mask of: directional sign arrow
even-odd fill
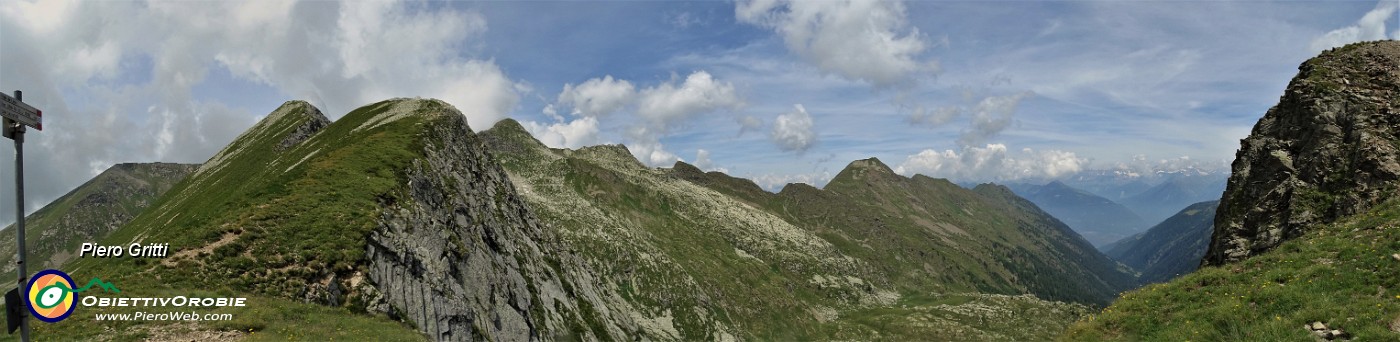
[[[42,111],[16,99],[7,94],[0,93],[0,115],[20,123],[34,128],[38,130],[42,130]]]

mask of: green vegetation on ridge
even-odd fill
[[[162,163],[126,163],[115,165],[35,212],[27,216],[26,231],[28,268],[31,272],[55,267],[75,258],[81,243],[100,240],[141,213],[173,186],[193,171],[198,165]],[[14,259],[16,252],[15,235],[10,224],[0,236],[0,269],[5,273],[13,274],[15,266]]]
[[[1393,200],[1370,211],[1336,223],[1318,226],[1268,252],[1231,264],[1207,267],[1168,282],[1125,293],[1103,312],[1085,317],[1071,327],[1061,339],[1072,341],[1138,340],[1209,341],[1313,341],[1313,337],[1302,325],[1319,321],[1366,341],[1400,339],[1400,257],[1394,257],[1400,250],[1400,200]]]
[[[264,307],[251,306],[239,311],[240,320],[211,327],[280,336],[273,339],[304,338],[314,340],[356,337],[422,336],[401,324],[367,316],[344,317],[380,333],[365,335],[365,330],[294,330],[295,323],[258,323],[293,312],[307,312],[310,320],[332,321],[336,311],[362,311],[354,292],[330,304],[346,308],[328,308],[292,302],[288,299],[327,301],[325,279],[349,279],[361,271],[366,237],[379,214],[378,200],[402,195],[394,191],[407,162],[423,153],[415,138],[416,127],[432,117],[427,114],[388,116],[397,101],[385,101],[357,109],[301,143],[286,147],[278,146],[305,125],[325,125],[325,118],[309,103],[290,101],[226,147],[135,219],[102,242],[109,245],[125,245],[134,242],[169,242],[173,256],[165,259],[122,258],[77,260],[65,269],[76,278],[100,277],[120,286],[124,295],[210,291],[231,295],[253,294]],[[411,111],[433,113],[447,109],[441,102],[421,101],[413,103],[435,108],[415,108]],[[77,328],[46,331],[76,339]],[[96,322],[77,320],[63,323],[65,327],[82,326]],[[162,326],[173,322],[128,322],[128,324]]]
[[[1001,340],[1047,339],[1088,308],[1081,305],[1051,302],[1028,296],[999,296],[966,293],[982,292],[1020,294],[1035,291],[1044,297],[1102,303],[1115,291],[1130,284],[1132,278],[1059,223],[1027,202],[1011,204],[1006,197],[981,195],[944,181],[918,176],[913,179],[898,177],[876,160],[853,162],[853,168],[885,168],[883,173],[838,176],[826,190],[794,183],[778,194],[767,193],[749,181],[714,172],[705,173],[683,162],[668,170],[643,167],[623,146],[595,146],[574,150],[546,148],[511,119],[481,133],[533,210],[585,256],[604,281],[615,283],[641,316],[663,315],[666,323],[652,327],[663,336],[685,339],[714,339],[729,335],[745,339],[925,339],[931,336]],[[1088,269],[1063,254],[1097,255],[1100,269]],[[979,298],[971,301],[928,300],[919,298]]]

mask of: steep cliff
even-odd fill
[[[507,176],[455,108],[438,100],[396,99],[361,107],[332,123],[306,102],[289,101],[239,137],[152,207],[105,241],[112,245],[146,242],[170,243],[172,255],[155,263],[142,259],[81,259],[72,273],[112,280],[136,292],[159,288],[189,289],[220,288],[244,294],[326,305],[401,321],[434,340],[493,340],[608,339],[612,336],[647,336],[614,290],[596,287],[592,274],[552,232],[541,225],[517,195]]]
[[[1307,227],[1362,212],[1400,191],[1400,41],[1382,41],[1354,44],[1328,51],[1302,64],[1277,105],[1268,111],[1241,143],[1215,222],[1215,231],[1204,264],[1217,265],[1246,258],[1303,234]]]
[[[647,168],[618,144],[573,149],[548,149],[510,119],[481,134],[533,212],[577,251],[601,281],[600,288],[617,288],[630,305],[608,308],[637,317],[641,331],[628,333],[628,338],[696,340],[881,340],[1045,340],[1088,308],[1080,303],[1102,303],[1131,279],[1113,268],[1107,258],[1083,258],[1082,252],[1097,255],[1089,245],[1044,213],[1011,210],[1002,197],[988,197],[941,180],[897,176],[876,159],[855,161],[826,190],[793,183],[777,194],[766,192],[749,180],[701,170],[680,161],[671,169]]]

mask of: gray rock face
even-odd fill
[[[1361,212],[1395,194],[1400,187],[1400,41],[1357,43],[1328,51],[1302,64],[1298,75],[1291,81],[1279,103],[1257,123],[1249,137],[1243,140],[1232,167],[1233,171],[1216,217],[1214,235],[1203,265],[1216,265],[1239,260],[1267,250],[1286,240],[1302,235],[1304,228]]]
[[[277,148],[279,151],[292,147],[309,138],[322,129],[331,124],[330,120],[323,115],[317,107],[306,104],[306,113],[309,117],[308,120],[289,134],[279,143]]]
[[[368,281],[357,289],[367,297],[366,308],[409,321],[434,340],[457,340],[534,341],[560,338],[593,340],[625,335],[627,317],[617,317],[597,308],[606,308],[605,301],[575,256],[562,250],[556,236],[545,229],[517,196],[512,184],[476,135],[470,132],[460,113],[446,111],[442,120],[427,128],[423,139],[425,158],[413,161],[402,198],[379,198],[383,210],[379,226],[367,239]]]

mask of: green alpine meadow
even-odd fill
[[[1325,342],[1400,341],[1400,5],[1396,0],[1084,1],[733,0],[711,1],[130,1],[0,0],[0,136],[0,260],[6,341],[1298,341]]]

